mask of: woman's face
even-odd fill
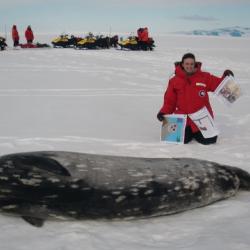
[[[195,60],[191,58],[188,58],[184,59],[184,60],[182,64],[183,69],[184,69],[187,74],[191,74],[195,73]]]

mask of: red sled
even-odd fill
[[[20,47],[23,48],[37,48],[37,46],[33,44],[29,44],[28,43],[24,44],[20,44]]]

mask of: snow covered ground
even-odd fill
[[[121,51],[113,49],[107,50],[80,51],[72,49],[37,49],[9,50],[0,52],[0,155],[18,152],[42,150],[61,150],[112,155],[151,157],[194,157],[237,166],[250,171],[250,115],[249,111],[250,97],[249,83],[250,75],[250,38],[239,38],[176,36],[154,36],[157,46],[156,50],[152,52]],[[177,249],[203,250],[207,249],[248,250],[250,243],[249,235],[250,229],[250,192],[241,192],[236,197],[202,208],[175,215],[144,220],[107,222],[101,221],[59,222],[46,222],[44,227],[40,229],[32,227],[20,219],[0,215],[0,249],[9,250],[35,249],[58,250],[84,249],[91,250],[122,249],[126,250]],[[216,122],[221,132],[217,145],[205,146],[193,142],[187,145],[169,145],[159,142],[160,124],[156,119],[156,115],[162,104],[163,96],[169,77],[173,71],[173,65],[185,52],[193,52],[203,64],[203,69],[220,76],[226,68],[232,69],[238,82],[241,86],[244,94],[230,109],[211,95],[211,100],[216,116]],[[41,36],[39,42],[47,42],[54,37]]]

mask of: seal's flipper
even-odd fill
[[[24,154],[9,155],[9,160],[11,160],[15,166],[30,167],[34,167],[43,170],[53,173],[57,175],[67,176],[71,176],[68,170],[62,166],[59,162],[51,158],[50,157],[24,153]]]
[[[39,218],[30,217],[26,216],[22,216],[23,219],[27,222],[33,226],[38,227],[42,227],[44,223],[44,220]]]

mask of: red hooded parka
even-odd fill
[[[149,38],[148,29],[149,28],[143,28],[145,29],[141,29],[138,33],[138,40],[143,42],[147,42]]]
[[[31,28],[28,27],[25,32],[25,36],[27,41],[33,41],[34,40],[34,36],[32,31]]]
[[[17,30],[16,25],[13,25],[12,30],[12,37],[13,41],[19,41],[19,35]]]
[[[161,113],[166,114],[190,114],[196,112],[204,107],[206,107],[213,118],[213,112],[209,100],[208,92],[214,92],[217,87],[223,79],[210,74],[211,73],[201,71],[201,63],[196,63],[196,72],[191,75],[187,75],[183,69],[180,63],[176,63],[175,74],[170,80],[166,91],[164,97],[164,103],[160,111]],[[187,126],[190,126],[193,132],[199,131],[198,127],[194,123],[188,116],[187,121]]]

